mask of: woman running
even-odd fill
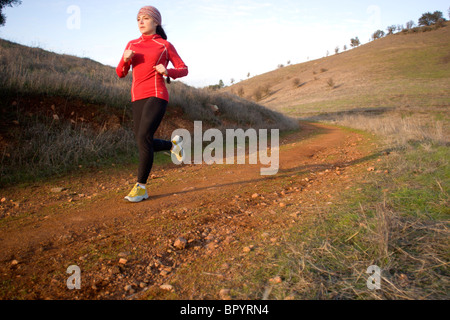
[[[137,39],[130,41],[127,45],[122,58],[116,70],[118,76],[122,78],[126,76],[131,66],[133,79],[131,91],[134,129],[139,151],[139,164],[137,182],[131,191],[124,199],[133,202],[139,202],[149,198],[146,188],[146,184],[153,165],[154,152],[166,150],[174,153],[181,162],[182,156],[181,139],[177,136],[171,141],[154,139],[154,135],[165,113],[169,98],[169,94],[164,81],[165,76],[170,83],[170,78],[174,79],[186,76],[188,72],[188,68],[179,56],[173,45],[167,41],[167,37],[161,25],[162,21],[160,12],[154,6],[146,6],[140,9],[137,18],[138,26],[142,35]],[[170,60],[174,68],[166,69]]]

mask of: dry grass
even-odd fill
[[[446,27],[437,31],[392,35],[338,55],[274,71],[237,84],[228,90],[241,89],[250,93],[252,88],[270,81],[278,84],[273,87],[274,94],[260,101],[267,106],[307,120],[327,122],[366,132],[378,137],[379,153],[386,155],[376,166],[389,174],[367,175],[353,189],[344,191],[339,202],[332,206],[315,208],[300,224],[285,232],[287,245],[282,250],[274,249],[268,256],[265,264],[253,274],[256,283],[260,274],[280,275],[284,282],[259,295],[272,299],[328,299],[411,300],[448,299],[450,274],[449,269],[449,201],[450,179],[449,124],[448,109],[449,105],[448,84],[450,72],[448,58],[450,29]],[[367,268],[374,264],[381,268],[381,289],[372,291],[367,288]],[[283,80],[298,76],[306,82],[300,89]],[[331,78],[340,85],[329,91],[326,81]],[[322,69],[327,69],[323,74],[318,72]]]
[[[66,97],[70,99],[81,99],[87,102],[102,105],[107,105],[130,111],[130,100],[131,76],[119,80],[113,67],[106,66],[91,60],[65,55],[59,55],[37,48],[29,48],[0,39],[0,71],[3,75],[0,81],[2,94],[9,95],[13,94],[20,95],[40,94],[45,95]],[[282,130],[292,130],[297,128],[297,123],[291,119],[255,103],[229,95],[190,87],[180,82],[175,82],[169,86],[171,99],[168,107],[181,107],[186,117],[192,120],[204,121],[220,126],[229,124],[261,127],[276,128]],[[219,113],[214,113],[208,105],[219,105]]]
[[[0,184],[8,183],[48,176],[57,173],[64,173],[82,166],[97,166],[114,162],[133,162],[136,156],[136,150],[130,122],[125,119],[131,119],[131,75],[124,79],[119,79],[114,69],[91,60],[72,56],[55,54],[38,48],[31,48],[0,39],[0,93],[3,97],[0,103],[0,174]],[[185,120],[205,122],[204,128],[215,127],[223,130],[227,128],[276,128],[282,131],[298,129],[297,121],[253,102],[228,94],[193,88],[175,80],[169,87],[171,99],[169,104],[168,113],[173,112]],[[24,116],[31,113],[31,106],[24,105],[16,106],[16,101],[26,101],[28,97],[40,97],[38,101],[44,101],[48,98],[61,97],[74,106],[78,100],[82,102],[74,113],[82,112],[89,104],[89,110],[97,115],[91,120],[99,122],[114,115],[120,119],[120,130],[104,130],[103,123],[91,123],[91,126],[66,118],[59,121],[43,116],[43,110],[32,110],[35,114],[31,117]],[[211,105],[217,106],[219,110],[212,110]]]
[[[450,49],[450,26],[438,30],[408,34],[394,34],[340,54],[275,70],[238,83],[222,90],[236,93],[242,89],[246,98],[252,99],[252,93],[258,86],[271,85],[271,94],[259,101],[259,103],[292,116],[303,117],[328,112],[337,112],[362,108],[399,107],[419,106],[425,108],[432,106],[448,106],[450,99],[448,88],[450,69],[448,62],[448,53]],[[299,88],[292,86],[292,78],[302,78],[303,85]],[[330,86],[327,82],[331,77],[335,85],[333,90],[329,90]]]

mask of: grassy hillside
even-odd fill
[[[359,47],[339,54],[316,60],[286,67],[246,80],[225,89],[252,99],[272,109],[282,111],[290,115],[301,116],[362,108],[417,107],[448,107],[450,96],[448,83],[450,82],[450,27],[446,27],[428,32],[404,33],[394,34]]]
[[[382,299],[419,300],[448,298],[449,262],[450,142],[449,117],[450,95],[450,26],[433,31],[391,35],[355,49],[333,56],[276,70],[245,81],[226,89],[253,99],[258,96],[261,104],[299,118],[328,122],[359,130],[375,140],[371,145],[377,147],[376,162],[369,165],[363,181],[354,188],[342,191],[339,203],[317,209],[298,226],[288,231],[287,250],[274,252],[267,262],[251,276],[255,279],[262,273],[276,274],[286,280],[271,293],[277,300],[298,296],[302,299]],[[369,291],[365,284],[357,285],[361,279],[367,279],[366,270],[369,265],[376,265],[382,269],[381,290]]]
[[[132,75],[124,79],[118,79],[114,67],[106,66],[89,59],[57,54],[37,48],[31,48],[0,39],[0,114],[0,184],[26,180],[61,173],[85,166],[98,166],[114,163],[128,163],[135,160],[137,151],[132,133],[130,92]],[[225,93],[219,93],[190,87],[180,82],[174,81],[169,87],[171,99],[165,119],[157,133],[158,137],[169,138],[174,130],[180,128],[193,129],[193,121],[203,121],[203,129],[214,127],[223,130],[230,127],[249,128],[277,128],[282,131],[297,129],[298,125],[296,121],[253,102]]]

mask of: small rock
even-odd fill
[[[173,246],[177,249],[181,250],[185,248],[187,243],[187,240],[185,238],[181,237],[180,237],[174,242]]]
[[[127,259],[121,258],[119,260],[119,264],[124,264],[124,265],[129,261]]]
[[[286,204],[285,203],[281,203],[278,205],[282,208],[286,206]]]
[[[222,300],[231,300],[231,298],[230,294],[231,290],[229,289],[222,289],[219,291],[219,295]]]
[[[135,291],[132,286],[133,285],[126,285],[124,288],[124,290],[132,294],[132,293],[136,292]]]
[[[3,203],[4,202],[7,200],[4,196],[0,201]]]
[[[281,277],[277,276],[276,277],[269,279],[269,282],[274,284],[278,284],[282,282],[282,281]]]
[[[58,188],[53,188],[52,187],[51,192],[55,193],[59,193],[67,189],[60,187],[56,187]]]
[[[173,292],[174,290],[173,286],[168,284],[164,284],[160,286],[160,289],[167,291]]]
[[[16,260],[12,260],[11,263],[12,266],[18,265],[20,263]]]
[[[259,195],[256,193],[255,192],[252,196],[253,199],[257,198]]]
[[[168,270],[163,269],[162,271],[161,269],[160,275],[162,276],[166,276],[171,272],[166,271]]]
[[[230,268],[230,265],[228,263],[224,263],[221,265],[221,269],[224,270],[226,270]]]
[[[294,218],[298,218],[298,217],[300,214],[300,212],[293,212],[295,213],[291,213],[290,216]]]
[[[243,250],[244,253],[247,253],[253,250],[254,246],[252,245],[246,247],[244,247]]]

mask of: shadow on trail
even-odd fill
[[[282,178],[292,177],[294,175],[300,175],[310,173],[314,173],[337,167],[348,167],[363,163],[378,158],[382,153],[388,151],[382,151],[380,152],[376,152],[364,157],[350,161],[339,161],[332,163],[316,164],[304,165],[287,169],[280,169],[276,175],[270,176],[262,176],[261,178],[238,181],[213,185],[202,187],[192,188],[188,190],[151,196],[152,199],[159,199],[172,196],[175,194],[179,195],[186,194],[214,189],[217,189],[234,186],[241,186],[265,181],[268,182]],[[255,168],[259,167],[255,164]]]

